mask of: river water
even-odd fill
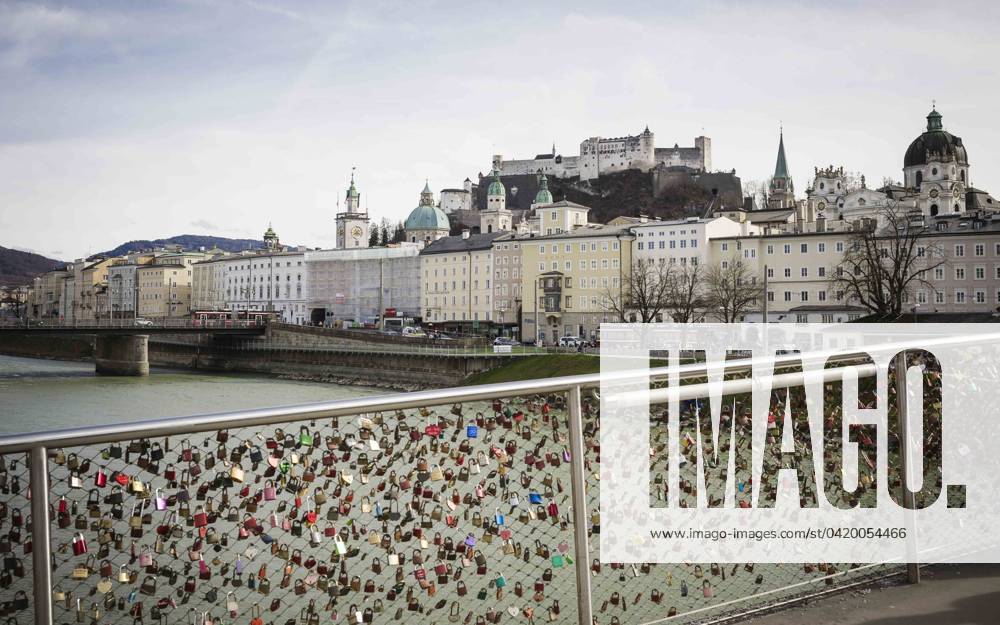
[[[387,393],[383,390],[324,383],[291,381],[247,374],[185,371],[153,368],[148,377],[113,377],[95,376],[93,363],[66,362],[14,357],[0,355],[0,434],[41,431],[81,426],[144,420],[161,417],[181,416],[231,410],[291,405]]]

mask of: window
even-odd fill
[[[980,244],[975,244],[974,251],[975,256],[981,257],[985,255],[985,248],[984,244],[978,243]]]
[[[977,280],[981,280],[985,279],[985,267],[981,266],[977,266],[974,270],[974,278]]]
[[[721,246],[722,251],[728,251],[728,243],[722,243]],[[1000,254],[1000,244],[998,244],[998,254]],[[673,241],[671,241],[671,248],[673,248]]]
[[[955,280],[964,280],[966,276],[964,267],[955,267]]]
[[[964,244],[956,244],[954,247],[954,257],[964,257],[965,253],[965,248]]]
[[[769,267],[767,269],[767,277],[769,278],[773,278],[774,276],[774,272],[773,268]],[[998,268],[998,271],[1000,271],[1000,268]]]
[[[836,252],[843,252],[844,250],[844,243],[843,241],[839,241],[837,242],[836,243]]]
[[[944,304],[945,302],[944,293],[941,291],[936,291],[935,294],[935,303],[938,304]]]
[[[944,268],[939,266],[935,268],[934,273],[934,280],[944,280]],[[1000,276],[1000,270],[998,270],[998,276]]]
[[[817,246],[817,251],[821,253],[825,253],[826,249],[826,247],[825,243],[818,243]]]
[[[803,277],[808,277],[808,270],[805,266],[800,269],[800,276]]]
[[[783,247],[783,253],[785,254],[789,254],[790,252],[790,248],[791,248],[790,244],[785,244]]]
[[[808,291],[804,290],[800,292],[800,301],[805,302],[809,300],[809,295]]]
[[[786,302],[790,302],[791,300],[791,295],[792,295],[790,291],[784,291],[784,301]]]
[[[800,253],[807,253],[808,249],[808,244],[806,243],[801,243],[800,246]]]
[[[833,323],[833,315],[828,313],[825,313],[821,315],[821,322],[824,323]]]
[[[766,254],[771,255],[774,253],[774,249],[773,245],[769,244],[766,248]]]
[[[976,289],[974,295],[974,302],[977,304],[986,304],[986,295],[984,289]]]
[[[966,292],[961,289],[955,289],[955,304],[962,305],[966,304]]]
[[[786,278],[790,278],[791,276],[791,269],[789,268],[785,268],[784,271],[784,277]]]
[[[818,300],[820,301],[824,301],[824,303],[827,299],[827,292],[825,291],[819,291],[818,294]]]
[[[797,313],[796,316],[796,323],[807,323],[808,321],[808,314]]]
[[[770,302],[774,302],[775,300],[773,291],[768,291],[767,294],[767,301]]]
[[[825,267],[821,266],[818,269],[818,276],[820,277],[824,277],[826,276]]]

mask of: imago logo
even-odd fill
[[[978,325],[861,325],[657,324],[602,326],[601,445],[601,557],[607,561],[730,561],[789,562],[967,559],[971,561],[997,561],[1000,553],[988,528],[998,522],[996,472],[1000,467],[1000,411],[997,364],[1000,360],[1000,333]]]

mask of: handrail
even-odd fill
[[[566,392],[578,387],[582,389],[599,387],[602,381],[635,380],[636,371],[612,373],[597,373],[461,387],[455,387],[371,396],[297,405],[156,419],[122,424],[111,424],[13,435],[0,438],[0,454],[26,451],[41,445],[53,448],[112,442],[134,438],[149,438],[240,427],[269,425],[291,421],[349,416],[361,413],[408,409],[454,402],[466,402],[533,394]],[[801,362],[804,357],[797,355],[730,361],[725,364],[727,373],[744,373],[765,361],[779,367]],[[704,376],[707,372],[705,362],[671,367],[649,368],[650,378],[661,378],[676,372],[681,379]],[[836,359],[850,362],[857,358],[857,354],[845,354]]]

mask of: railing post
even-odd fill
[[[579,625],[592,625],[591,580],[589,565],[588,512],[586,489],[586,470],[584,460],[584,453],[581,396],[580,386],[572,386],[568,392],[569,420],[570,479],[573,516],[575,562],[577,589]]]
[[[33,577],[33,586],[35,625],[52,625],[52,608],[50,536],[48,468],[47,448],[42,446],[31,448],[30,459],[31,517]]]
[[[908,551],[911,558],[916,556],[915,510],[915,498],[908,485],[909,476],[914,467],[910,466],[914,459],[909,452],[909,443],[907,387],[907,379],[908,365],[906,351],[902,350],[896,355],[894,365],[896,374],[895,385],[897,405],[897,415],[899,431],[901,477],[905,508],[904,514],[908,533]],[[907,562],[907,578],[909,583],[920,583],[919,563],[914,562]]]

